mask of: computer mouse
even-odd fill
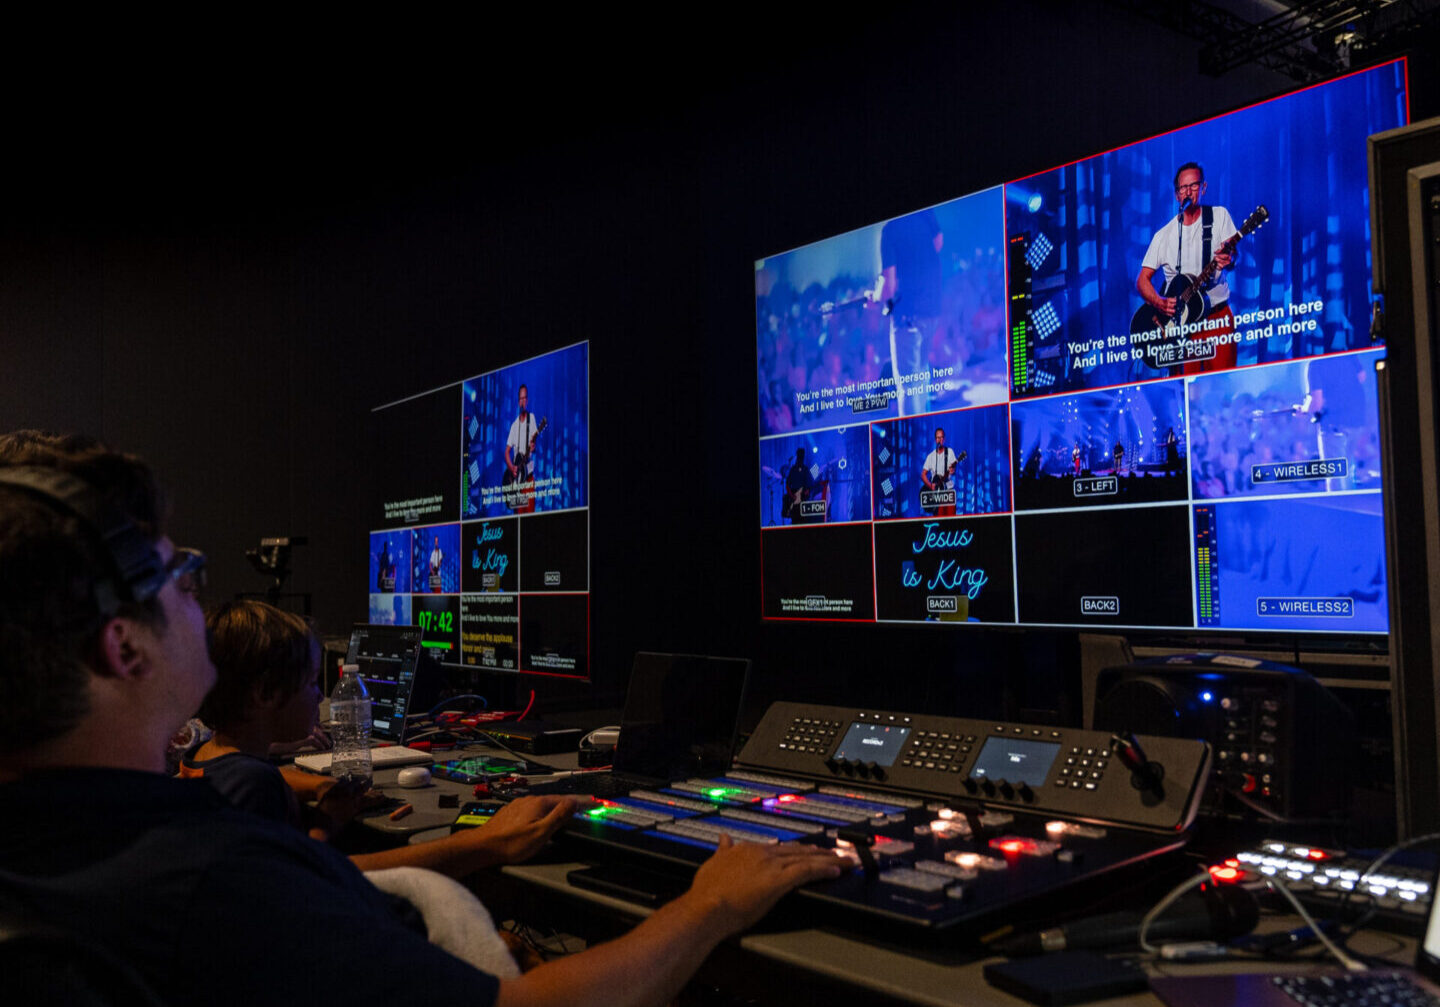
[[[404,788],[419,788],[427,786],[431,781],[431,772],[424,767],[412,766],[400,770],[398,774],[398,784]]]

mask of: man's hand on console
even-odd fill
[[[692,898],[711,905],[725,931],[730,934],[743,930],[757,922],[787,893],[809,882],[838,877],[847,865],[832,851],[797,843],[766,844],[732,842],[728,836],[722,836],[718,851],[700,866],[690,889],[683,898]]]

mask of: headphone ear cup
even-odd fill
[[[84,480],[60,469],[40,466],[0,467],[0,485],[13,487],[43,501],[53,510],[74,516],[97,546],[108,567],[107,574],[93,584],[94,597],[101,614],[107,618],[114,615],[122,604],[145,601],[155,596],[163,586],[167,575],[164,565],[146,533]]]

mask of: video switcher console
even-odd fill
[[[1209,773],[1211,753],[1205,741],[1116,735],[1086,730],[782,702],[772,705],[728,772],[719,777],[670,781],[601,800],[582,808],[565,830],[567,838],[658,864],[695,866],[716,847],[719,835],[755,842],[803,841],[835,850],[855,867],[840,878],[804,888],[801,897],[935,931],[983,925],[999,911],[1150,860],[1184,846]]]

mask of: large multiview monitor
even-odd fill
[[[1372,332],[1366,136],[1407,122],[1405,63],[1396,61],[756,262],[762,611],[764,618],[891,622],[952,621],[1056,627],[1383,635],[1388,627],[1376,365],[1386,347]]]
[[[372,503],[369,542],[369,619],[371,623],[417,626],[424,632],[424,645],[443,663],[468,668],[586,678],[590,677],[588,343],[582,342],[375,409],[372,445],[377,497]]]

